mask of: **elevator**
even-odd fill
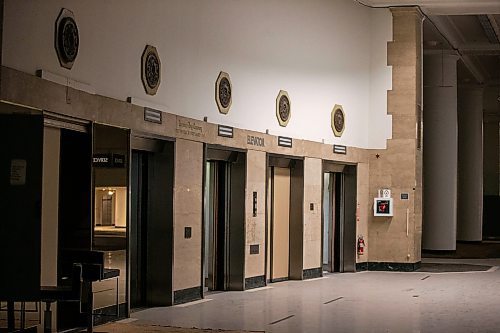
[[[330,272],[354,272],[356,264],[356,209],[357,205],[356,192],[356,167],[351,165],[344,165],[323,161],[323,182],[322,186],[323,190],[322,197],[323,202],[322,223],[322,263],[323,271]]]
[[[267,162],[267,196],[266,259],[266,280],[270,282],[277,282],[292,279],[301,280],[303,276],[303,218],[304,164],[302,159],[278,155],[268,155]]]
[[[173,194],[174,172],[174,142],[166,139],[150,138],[134,133],[131,138],[131,179],[130,186],[131,190],[130,213],[129,253],[130,271],[130,307],[135,309],[156,306],[167,306],[173,303],[172,281],[173,255]]]
[[[225,147],[207,146],[205,150],[203,234],[203,246],[202,279],[204,292],[215,291],[244,290],[245,246],[245,200],[246,178],[246,153],[242,151],[229,150]]]
[[[4,274],[1,279],[0,295],[3,300],[24,301],[40,301],[41,289],[54,288],[67,285],[66,279],[68,275],[63,268],[72,259],[68,251],[81,250],[90,250],[92,245],[92,127],[90,122],[78,119],[20,106],[0,103],[1,126],[2,142],[8,142],[1,164],[2,172],[9,175],[0,186],[2,195],[6,200],[4,208],[5,220],[13,223],[4,223],[0,228],[0,256],[5,267],[20,274]],[[82,326],[79,304],[64,302],[59,302],[52,307],[57,309],[57,319],[53,311],[52,322],[60,330]],[[30,326],[30,317],[35,317],[38,325],[39,313],[30,311],[22,314],[26,319],[26,324]],[[21,132],[24,139],[17,139]]]

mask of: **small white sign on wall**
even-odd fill
[[[10,184],[14,186],[25,185],[26,181],[26,172],[27,164],[26,160],[16,159],[12,160],[11,159],[10,178]]]

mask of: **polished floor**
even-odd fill
[[[304,281],[290,281],[272,284],[268,287],[241,292],[227,292],[210,294],[203,300],[167,308],[153,308],[133,313],[131,319],[136,325],[143,324],[210,329],[240,330],[274,332],[460,332],[500,332],[500,259],[465,260],[431,259],[426,263],[461,264],[491,266],[485,270],[466,270],[462,272],[441,272],[435,269],[428,272],[400,273],[394,272],[367,272],[336,274],[329,274],[322,278]]]

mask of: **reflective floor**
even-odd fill
[[[118,295],[119,303],[125,303],[126,299],[125,292],[126,294],[126,251],[122,250],[116,251],[106,251],[105,256],[105,268],[120,269],[120,275],[118,279]],[[97,309],[116,305],[117,289],[117,278],[106,280],[93,283],[94,299],[94,309]]]
[[[468,260],[431,259],[426,262],[438,263],[492,266],[484,271],[440,272],[434,268],[431,272],[398,273],[388,272],[370,272],[330,274],[318,279],[303,281],[290,281],[272,284],[268,287],[242,292],[229,292],[210,294],[205,300],[167,308],[155,308],[133,313],[136,324],[154,324],[168,326],[276,332],[500,332],[500,259]]]

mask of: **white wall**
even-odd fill
[[[386,89],[390,88],[390,68],[386,66],[386,42],[391,39],[391,15],[387,9],[370,10],[350,0],[259,0],[249,1],[213,0],[109,0],[105,1],[47,0],[6,0],[3,36],[3,65],[33,74],[39,68],[92,85],[99,94],[123,100],[130,96],[165,106],[169,112],[199,119],[205,116],[211,121],[259,131],[318,141],[333,142],[360,147],[385,148],[385,139],[390,137],[390,119],[386,114]],[[74,11],[79,28],[81,44],[78,57],[71,72],[59,66],[53,43],[55,21],[62,6]],[[152,97],[145,94],[140,78],[140,57],[147,43],[157,46],[162,62],[162,82],[157,95]],[[230,73],[233,85],[233,104],[228,116],[219,114],[214,99],[214,84],[220,70]],[[275,115],[275,99],[280,89],[288,90],[292,104],[292,118],[287,128],[280,128]],[[330,114],[334,104],[342,104],[346,113],[346,129],[342,138],[334,138],[330,125]]]

